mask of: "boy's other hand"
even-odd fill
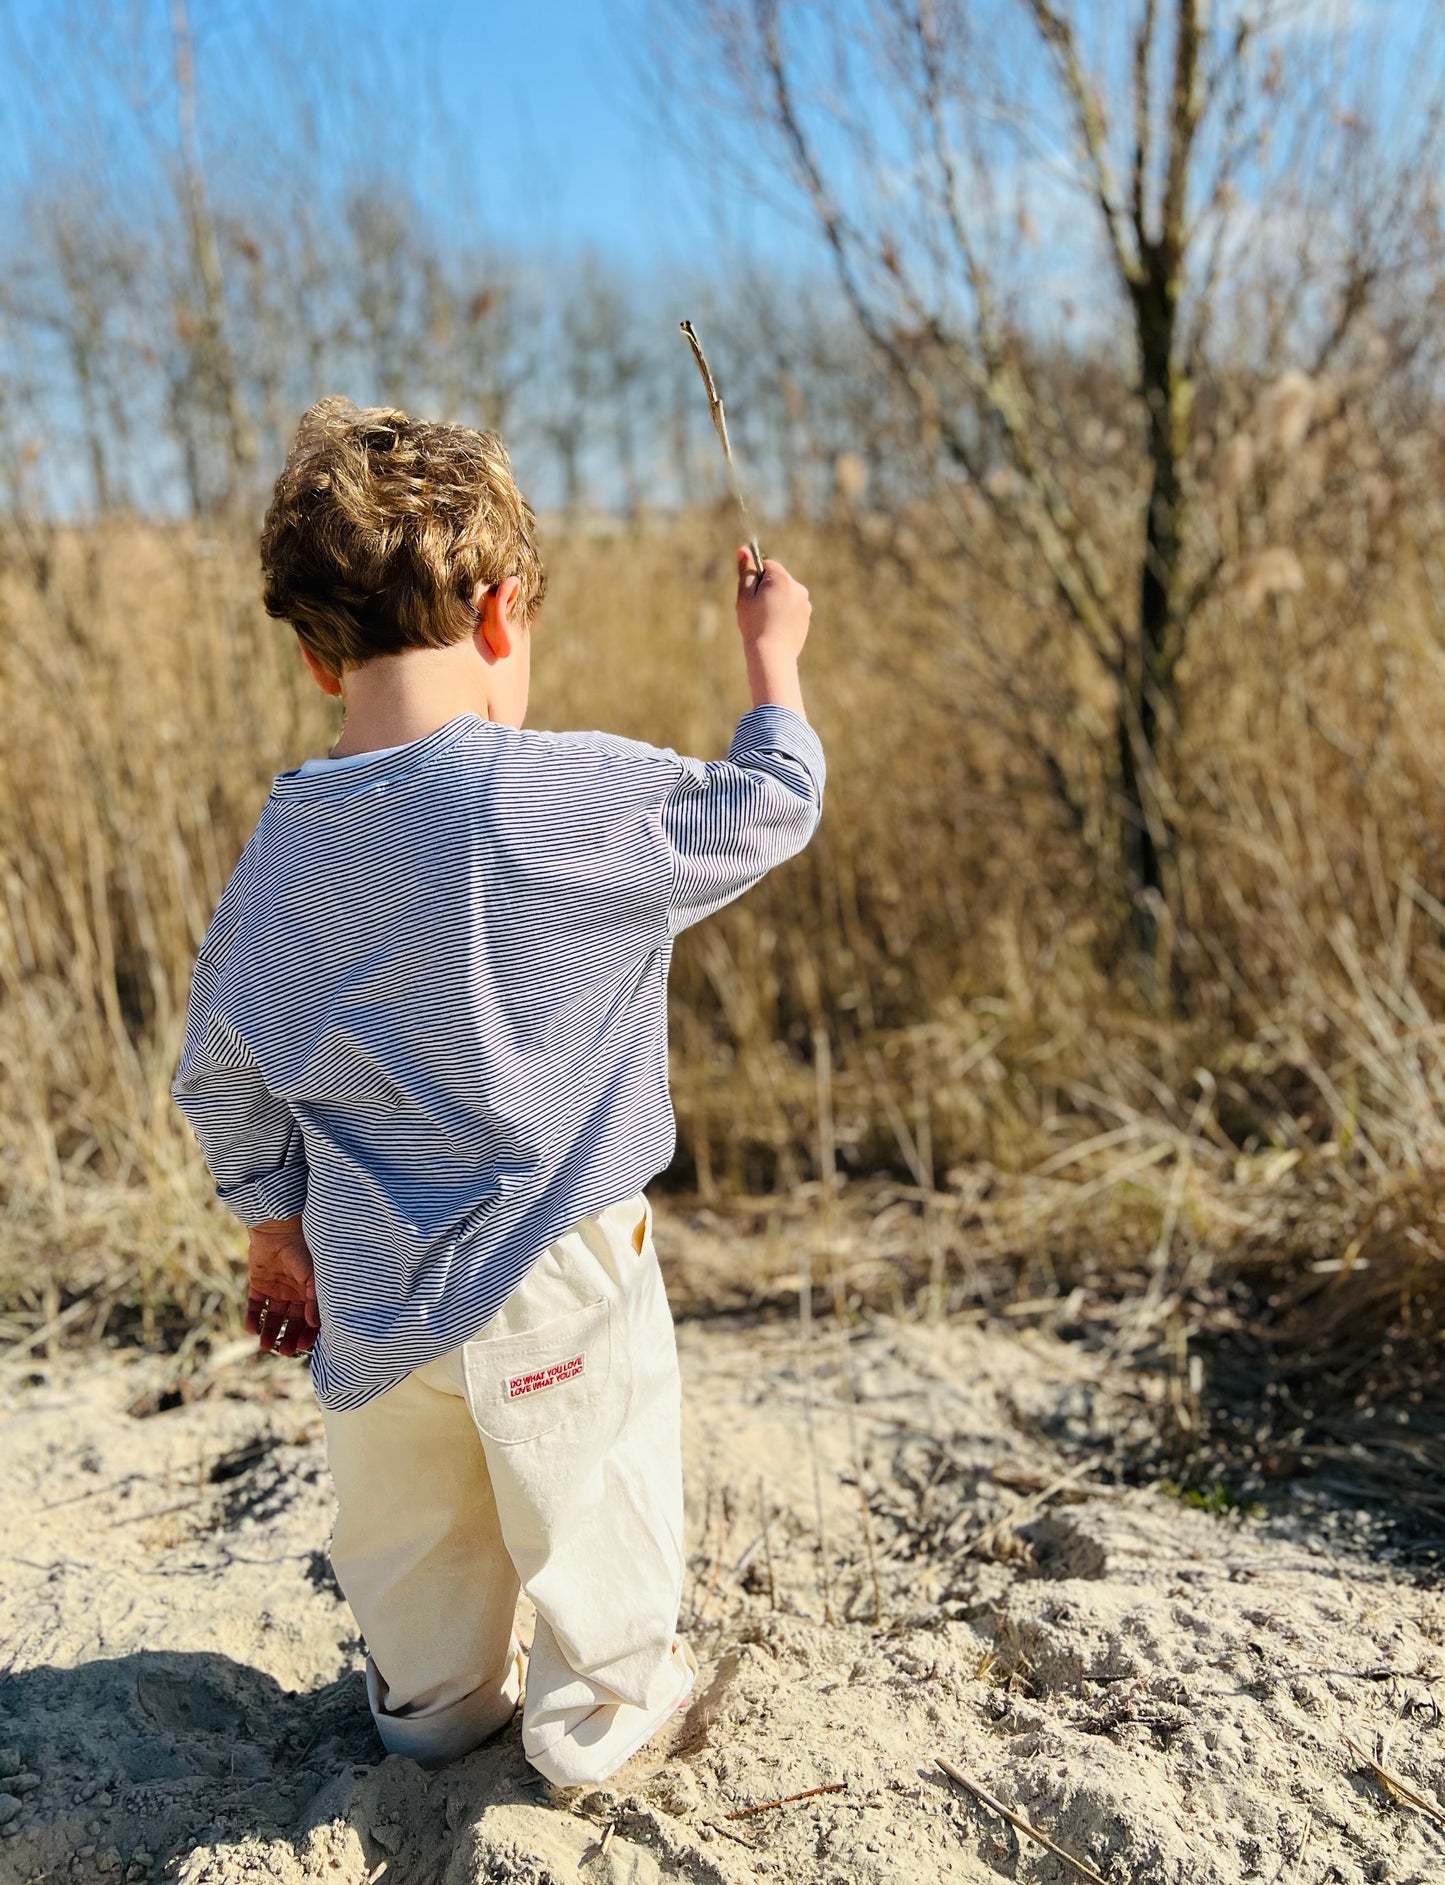
[[[761,577],[756,572],[747,546],[738,549],[738,585],[736,609],[754,707],[772,703],[805,715],[796,663],[808,636],[811,608],[808,590],[795,580],[780,563],[766,558]]]
[[[245,1328],[258,1337],[260,1350],[288,1356],[308,1353],[313,1347],[320,1324],[312,1260],[301,1230],[300,1216],[251,1227],[249,1250],[249,1288]]]

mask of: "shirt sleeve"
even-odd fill
[[[753,709],[741,719],[725,760],[708,762],[685,758],[681,775],[662,806],[662,827],[672,855],[673,873],[667,916],[671,935],[726,905],[807,844],[820,820],[826,768],[820,738],[804,718],[789,708],[767,704]]]
[[[215,1182],[219,1200],[247,1226],[300,1214],[306,1201],[308,1173],[304,1142],[299,1124],[287,1103],[269,1091],[249,1049],[234,1029],[214,1013],[210,999],[216,977],[202,954],[193,975],[182,1056],[170,1091],[193,1128]]]

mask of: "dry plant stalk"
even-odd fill
[[[945,1757],[935,1756],[935,1762],[943,1772],[1016,1829],[1034,1840],[1051,1854],[1094,1885],[1109,1885],[1109,1881],[1088,1863],[1068,1851],[1034,1826],[1020,1814],[1006,1806],[980,1785],[967,1776]]]
[[[692,323],[684,319],[679,325],[691,348],[704,384],[712,419],[722,447],[727,468],[730,491],[738,505],[748,532],[748,548],[752,557],[756,576],[761,580],[764,573],[762,554],[754,533],[728,435],[724,407],[700,340]]]
[[[818,1097],[819,1160],[823,1194],[823,1227],[830,1272],[835,1337],[849,1442],[861,1516],[862,1532],[873,1597],[873,1622],[876,1627],[882,1620],[882,1600],[857,1420],[857,1407],[844,1321],[844,1291],[838,1260],[834,1212],[836,1185],[836,1138],[833,1107],[831,1042],[826,1029],[814,1033],[815,1063]]]
[[[1359,1761],[1369,1769],[1388,1796],[1411,1808],[1432,1822],[1439,1829],[1445,1832],[1445,1810],[1438,1802],[1423,1794],[1400,1775],[1387,1768],[1347,1734],[1343,1737],[1346,1745]]]
[[[824,1795],[846,1791],[846,1783],[840,1782],[820,1785],[799,1792],[728,1812],[722,1816],[730,1820],[743,1818],[769,1811],[800,1801]]]
[[[772,1520],[768,1513],[764,1480],[760,1474],[758,1482],[758,1501],[759,1515],[762,1528],[762,1540],[768,1584],[770,1610],[775,1612],[778,1608],[775,1569],[770,1536]]]
[[[828,1562],[828,1546],[820,1464],[816,1436],[812,1347],[812,1269],[809,1249],[806,1241],[800,1246],[798,1291],[800,1344],[804,1393],[804,1416],[814,1495],[819,1559],[819,1582],[824,1622],[830,1625],[833,1621]]]

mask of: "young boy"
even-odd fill
[[[527,1758],[559,1786],[603,1781],[687,1700],[696,1664],[676,1633],[684,1569],[678,1362],[642,1187],[671,1160],[675,1136],[667,1079],[666,983],[673,938],[807,844],[820,816],[824,755],[805,717],[796,668],[811,616],[807,592],[771,561],[758,579],[740,550],[737,613],[752,698],[725,760],[708,764],[613,735],[525,732],[532,624],[545,587],[531,514],[495,436],[328,398],[305,414],[266,518],[261,543],[267,612],[292,624],[315,681],[346,708],[332,756],[279,774],[209,926],[193,974],[183,1052],[171,1091],[196,1131],[223,1201],[251,1230],[249,1329],[281,1355],[310,1351],[339,1505],[331,1561],[368,1645],[367,1693],[384,1745],[432,1766],[461,1756],[510,1720],[523,1683],[513,1614],[520,1585],[537,1610],[521,1728]]]

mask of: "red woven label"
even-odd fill
[[[508,1379],[505,1384],[505,1399],[511,1400],[551,1388],[582,1375],[585,1371],[585,1354],[580,1353],[572,1358]]]

